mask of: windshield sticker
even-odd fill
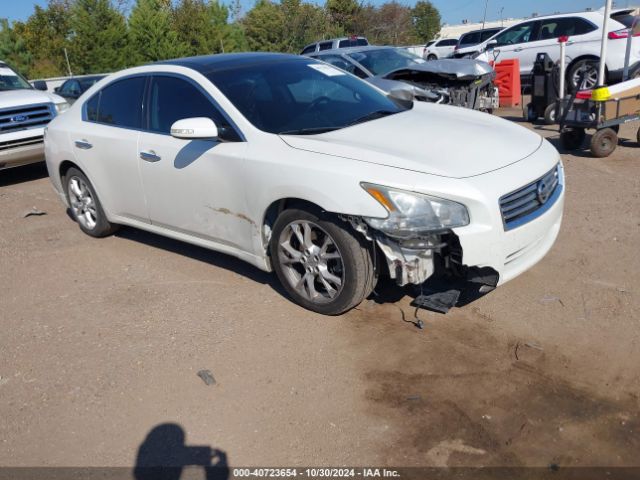
[[[9,68],[4,67],[0,67],[0,75],[7,76],[17,76],[15,72]]]
[[[309,64],[309,68],[310,67],[314,69],[327,76],[336,76],[345,75],[345,73],[329,65],[321,64]]]

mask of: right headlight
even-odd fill
[[[407,238],[431,231],[436,231],[468,225],[469,221],[469,215],[465,206],[456,202],[426,195],[367,183],[360,183],[363,188],[388,211],[388,216],[384,218],[363,217],[365,221],[373,228],[379,230],[392,237]]]

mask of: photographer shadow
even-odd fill
[[[229,478],[226,452],[207,446],[185,446],[185,432],[180,425],[172,423],[165,423],[154,427],[147,435],[144,441],[139,447],[135,467],[133,472],[135,480],[180,480],[186,467],[197,467],[188,469],[190,473],[202,466],[205,480],[225,480]],[[204,478],[200,475],[195,477],[189,474],[188,478]]]

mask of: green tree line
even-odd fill
[[[392,0],[378,6],[351,0],[327,0],[323,6],[300,0],[258,0],[249,11],[242,13],[239,0],[226,4],[212,0],[64,0],[49,0],[45,7],[36,6],[32,15],[24,22],[0,19],[0,57],[29,78],[66,75],[69,67],[74,74],[102,73],[160,60],[185,56],[238,51],[272,51],[297,53],[308,43],[338,36],[355,34],[366,36],[372,44],[405,45],[423,43],[433,38],[440,29],[440,13],[428,0],[419,0],[412,8]]]

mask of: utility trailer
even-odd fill
[[[640,121],[640,78],[635,78],[610,87],[603,87],[592,90],[574,92],[566,101],[562,101],[562,114],[560,118],[560,137],[563,147],[568,150],[574,150],[580,148],[584,141],[587,129],[594,129],[590,144],[590,148],[593,155],[600,158],[609,156],[616,149],[618,142],[618,134],[620,125],[632,122]],[[636,135],[636,140],[640,145],[640,128]]]

